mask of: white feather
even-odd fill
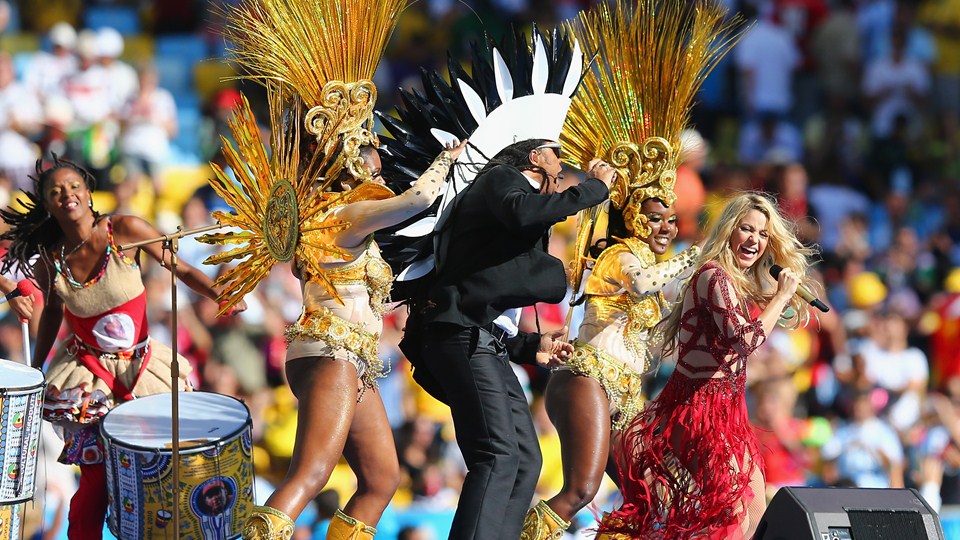
[[[437,128],[431,128],[430,132],[438,142],[445,146],[458,146],[460,143],[459,139],[451,133]]]
[[[494,47],[493,53],[495,81],[501,103],[506,103],[513,98],[514,92],[514,86],[509,69],[498,50]]]
[[[535,35],[534,43],[535,47],[533,62],[532,83],[534,94],[541,94],[545,93],[549,75],[549,68],[546,49],[544,44],[539,35]]]
[[[437,218],[434,216],[428,216],[400,230],[396,231],[396,236],[413,237],[421,237],[426,235],[433,231]]]
[[[426,259],[415,262],[400,272],[400,273],[395,279],[398,281],[403,281],[414,280],[426,275],[435,267],[435,259],[433,255],[431,255]]]
[[[574,40],[574,47],[572,60],[563,88],[562,94],[568,97],[572,97],[576,90],[582,74],[583,64],[583,55],[578,41]]]
[[[481,123],[486,119],[486,109],[480,96],[467,83],[460,79],[457,80],[457,81],[463,97],[470,111],[476,122]]]

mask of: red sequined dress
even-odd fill
[[[762,464],[755,435],[749,422],[745,399],[746,359],[766,340],[761,321],[750,318],[727,273],[714,263],[707,263],[694,274],[683,302],[678,354],[678,365],[661,394],[638,415],[626,432],[618,456],[625,505],[601,521],[599,532],[612,536],[649,539],[743,538],[741,525],[753,496],[763,497],[750,486],[751,476]]]

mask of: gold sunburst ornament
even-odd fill
[[[214,265],[240,261],[217,279],[215,285],[224,287],[218,299],[221,315],[233,307],[264,278],[276,262],[287,262],[297,257],[317,279],[331,295],[339,299],[335,289],[316,262],[319,257],[332,255],[349,261],[350,255],[330,242],[330,235],[347,227],[348,223],[330,217],[327,211],[344,200],[351,192],[338,196],[321,196],[306,178],[297,174],[299,161],[299,126],[274,121],[271,133],[272,154],[268,155],[260,130],[247,100],[244,96],[229,123],[237,147],[222,137],[225,160],[237,179],[235,183],[220,166],[211,163],[216,177],[210,182],[214,190],[233,208],[234,212],[215,211],[212,216],[223,224],[241,230],[200,236],[198,240],[206,243],[237,246],[205,259],[204,263]],[[272,116],[279,119],[282,105],[279,91],[270,84],[268,92]]]

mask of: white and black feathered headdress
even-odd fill
[[[395,192],[403,191],[425,171],[447,142],[469,138],[470,142],[459,158],[441,200],[425,213],[377,236],[385,257],[393,266],[398,282],[410,281],[428,274],[433,268],[432,232],[440,214],[459,192],[467,186],[492,157],[511,144],[526,139],[559,140],[572,98],[582,78],[584,61],[578,42],[567,34],[556,31],[545,35],[535,28],[530,41],[521,33],[510,35],[499,45],[484,47],[473,45],[471,77],[452,57],[448,57],[449,83],[437,72],[422,71],[424,92],[400,90],[402,103],[395,116],[377,113],[392,138],[382,137],[380,149],[384,172]]]

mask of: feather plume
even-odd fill
[[[321,104],[324,97],[324,87],[329,81],[356,82],[372,78],[407,0],[246,0],[236,7],[227,7],[226,37],[233,45],[231,51],[250,79],[260,81],[271,80],[284,83],[310,107]]]
[[[598,60],[586,75],[579,91],[574,98],[563,131],[564,151],[570,164],[582,169],[593,157],[604,156],[618,143],[631,142],[638,145],[653,135],[665,139],[675,148],[679,147],[681,132],[688,123],[695,96],[705,78],[743,34],[740,18],[728,18],[726,8],[714,0],[694,0],[690,2],[674,0],[615,0],[598,4],[566,24],[588,54],[597,54]]]

